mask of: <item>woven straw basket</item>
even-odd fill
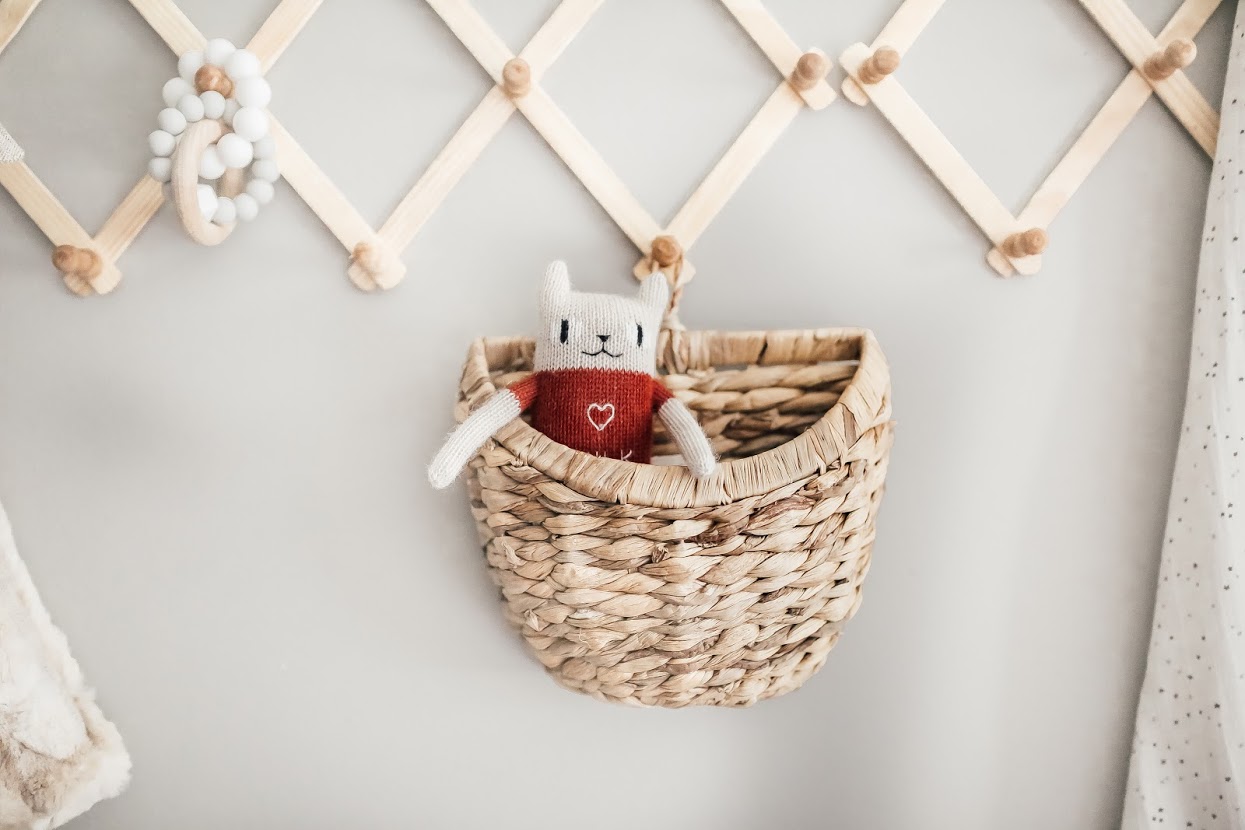
[[[499,431],[470,464],[469,494],[491,574],[502,591],[507,617],[558,684],[605,700],[650,706],[746,705],[793,690],[819,669],[861,600],[891,441],[889,372],[879,346],[868,330],[830,329],[748,333],[664,332],[658,360],[666,383],[698,416],[723,462],[711,478],[697,482],[683,466],[646,465],[589,456],[553,442],[520,420]],[[470,349],[461,384],[457,418],[530,370],[534,345],[528,338],[479,339]],[[676,452],[658,422],[654,450],[657,456]]]

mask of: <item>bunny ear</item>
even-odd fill
[[[664,313],[669,299],[669,285],[665,274],[660,271],[655,271],[642,281],[639,293],[639,301],[659,314]]]
[[[570,293],[570,280],[568,270],[565,262],[558,260],[551,263],[547,268],[542,285],[541,298],[541,306],[549,306],[553,301],[563,298]]]

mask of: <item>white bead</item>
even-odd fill
[[[235,133],[248,142],[254,142],[265,136],[268,130],[268,118],[266,113],[261,109],[254,107],[241,107],[233,118],[232,125]]]
[[[234,95],[241,106],[263,108],[271,102],[271,87],[263,77],[249,77],[235,82]]]
[[[226,99],[218,91],[210,90],[199,95],[204,108],[204,117],[208,119],[218,119],[222,117],[224,113],[226,105]]]
[[[158,157],[150,160],[148,167],[148,172],[151,177],[158,182],[168,182],[171,178],[171,159],[166,157]]]
[[[236,217],[238,221],[248,222],[256,218],[259,210],[259,204],[252,196],[247,193],[242,193],[233,198],[236,213]]]
[[[253,151],[250,143],[239,135],[232,133],[221,136],[216,145],[216,150],[221,160],[226,167],[236,169],[243,168],[250,164],[253,158]]]
[[[228,225],[236,221],[237,215],[236,208],[232,199],[225,196],[220,196],[217,201],[217,207],[213,219],[216,224],[223,225]]]
[[[214,189],[210,186],[205,184],[199,184],[197,187],[197,196],[200,212],[207,221],[211,221],[217,209],[218,199]]]
[[[278,166],[274,160],[263,159],[254,161],[251,167],[251,173],[257,179],[269,182],[275,182],[280,174]]]
[[[220,159],[216,146],[208,146],[204,150],[199,163],[198,174],[201,178],[209,180],[215,180],[220,178],[224,174],[225,168],[225,163]]]
[[[206,63],[218,66],[223,68],[226,60],[236,51],[236,47],[228,40],[221,38],[215,38],[207,42],[204,52],[204,59]]]
[[[178,61],[178,71],[180,76],[188,83],[193,83],[195,75],[204,63],[204,56],[202,51],[198,50],[192,50],[183,54]]]
[[[254,155],[256,159],[274,159],[276,155],[276,147],[274,139],[271,135],[267,135],[254,142]]]
[[[177,105],[177,109],[185,116],[187,122],[192,123],[202,120],[205,114],[205,108],[199,96],[194,94],[187,94],[181,98]]]
[[[179,135],[185,130],[187,122],[185,116],[177,109],[171,107],[162,110],[158,115],[157,120],[159,126],[162,130],[175,136]]]
[[[275,192],[273,183],[259,179],[253,179],[246,185],[246,193],[252,196],[258,204],[263,205],[268,203],[273,199]]]
[[[230,78],[236,82],[243,79],[260,75],[261,67],[259,59],[256,55],[245,49],[238,49],[227,58],[223,67]]]
[[[173,135],[163,130],[156,130],[149,134],[148,138],[149,146],[154,156],[159,157],[166,157],[170,156],[176,147],[177,141]]]
[[[176,107],[183,96],[191,94],[195,92],[191,84],[179,77],[170,79],[162,88],[162,99],[167,107]]]
[[[227,124],[231,124],[234,117],[240,108],[239,103],[233,97],[226,99],[224,111],[222,117]]]

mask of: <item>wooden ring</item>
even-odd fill
[[[205,149],[220,138],[225,131],[220,121],[213,119],[206,119],[190,125],[184,132],[172,157],[171,184],[174,205],[181,224],[193,241],[206,246],[214,246],[224,241],[234,229],[236,222],[223,226],[212,223],[203,216],[198,203],[199,163]],[[235,197],[244,190],[244,171],[240,169],[227,169],[221,179],[220,195]]]

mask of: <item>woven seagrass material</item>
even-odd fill
[[[554,443],[520,420],[500,430],[471,464],[469,493],[491,575],[502,591],[507,616],[557,683],[604,700],[651,706],[746,705],[793,690],[818,669],[860,603],[891,441],[889,372],[874,337],[865,330],[823,330],[733,333],[667,331],[659,353],[667,385],[696,413],[723,462],[711,477],[698,481],[682,466],[645,465],[588,456]],[[525,377],[531,366],[532,340],[509,338],[478,340],[470,349],[460,389],[459,420],[500,387]],[[658,431],[655,453],[671,452],[669,439]]]

